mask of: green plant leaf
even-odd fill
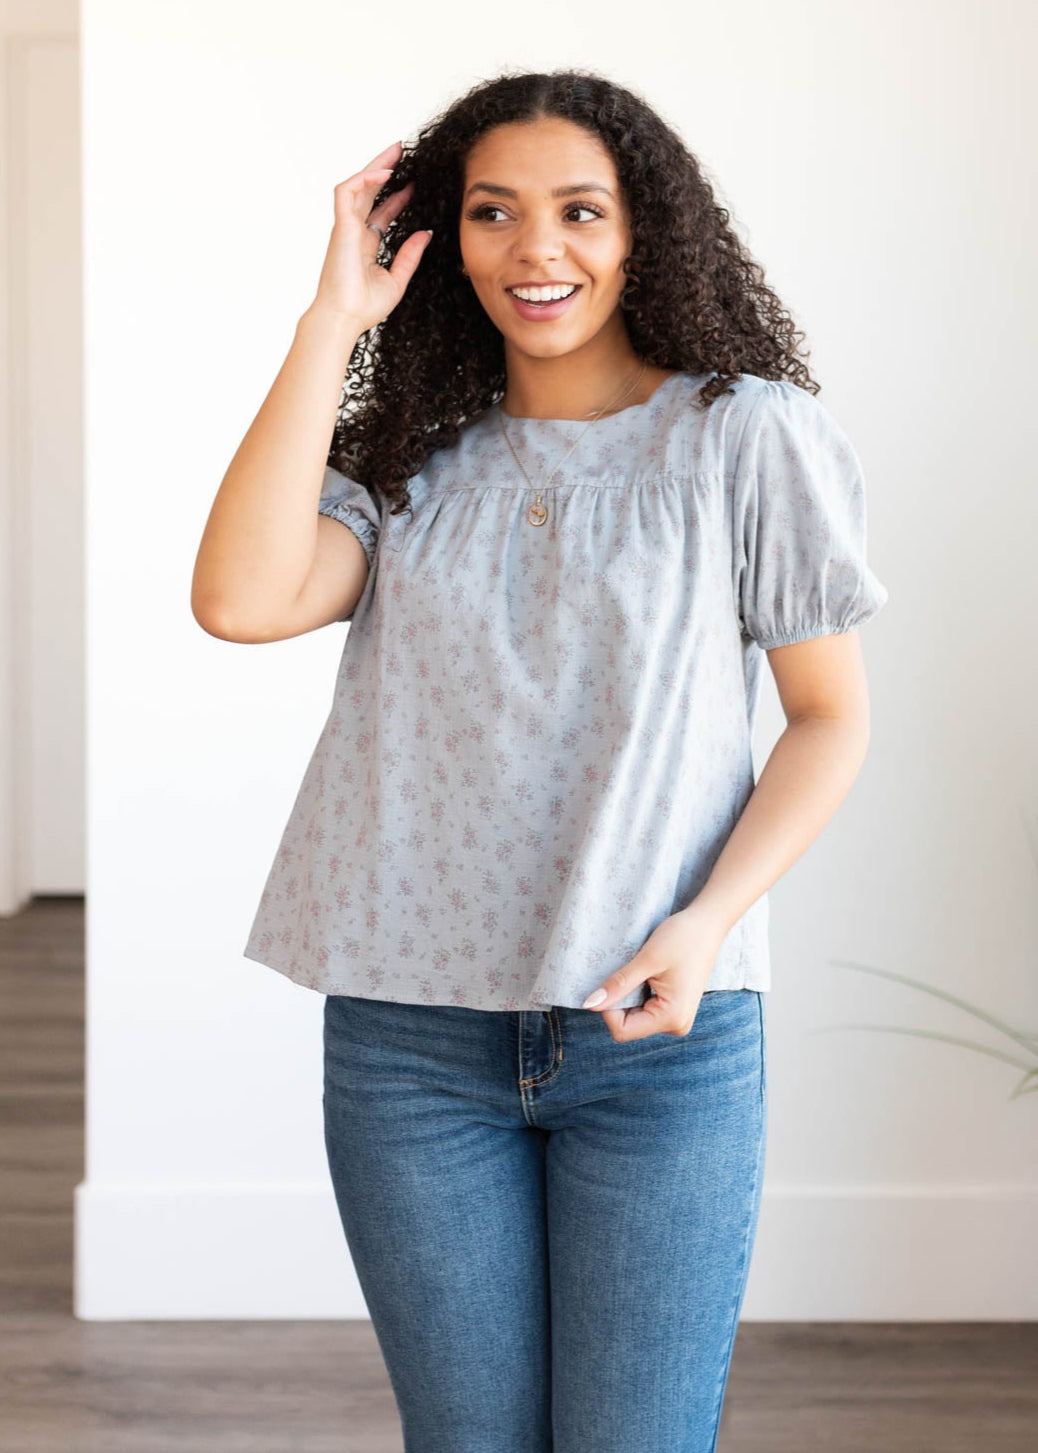
[[[1038,1066],[1032,1067],[1025,1061],[999,1050],[975,1041],[936,1032],[904,1027],[857,1023],[816,1027],[813,1033],[823,1033],[839,1029],[859,1029],[902,1034],[939,1041],[969,1048],[1025,1070],[1031,1075],[1038,1075]]]
[[[959,997],[906,975],[849,960],[836,959],[829,961],[835,964],[884,977],[921,990],[954,1005],[989,1025],[1021,1045],[1031,1053],[1038,1052],[1038,1038],[1015,1029],[1004,1021]]]
[[[1029,1070],[1018,1083],[1011,1093],[1009,1098],[1014,1099],[1024,1094],[1038,1092],[1038,1070]],[[1028,1081],[1033,1081],[1029,1085]]]

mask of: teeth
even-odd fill
[[[576,290],[576,285],[558,285],[550,287],[514,288],[509,289],[515,296],[525,301],[534,302],[542,302],[564,298]]]

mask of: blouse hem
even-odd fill
[[[308,972],[273,960],[271,956],[261,957],[258,951],[247,948],[243,952],[244,958],[272,969],[300,987],[328,996],[339,995],[388,1001],[393,1003],[422,1004],[432,1007],[443,1006],[504,1012],[538,1012],[551,1007],[582,1008],[585,995],[568,1000],[564,998],[557,999],[550,1005],[542,1000],[529,998],[526,1003],[508,1007],[484,999],[479,1002],[462,1004],[441,1000],[428,1000],[410,995],[394,996],[388,992],[372,993],[363,982],[342,982],[332,975]],[[742,972],[744,960],[732,981],[708,982],[703,993],[745,989],[757,992],[769,992],[771,987],[770,974],[757,974]],[[590,1014],[601,1011],[590,1009],[583,1012]],[[467,993],[473,994],[470,986]]]

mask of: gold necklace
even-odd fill
[[[523,465],[507,433],[503,420],[503,411],[498,407],[497,415],[501,430],[518,466],[531,488],[536,491],[537,498],[529,507],[527,513],[528,522],[535,526],[543,525],[547,519],[548,512],[543,502],[543,493],[562,464],[569,458],[592,423],[624,400],[639,383],[647,368],[647,359],[635,377],[612,402],[594,413],[577,438],[539,487],[534,485]]]

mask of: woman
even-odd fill
[[[413,1453],[706,1453],[714,1447],[758,1215],[767,1119],[763,995],[770,987],[766,891],[824,828],[860,769],[869,736],[867,686],[856,632],[888,595],[865,561],[865,501],[858,459],[793,348],[797,334],[682,141],[639,96],[589,72],[502,76],[473,88],[404,148],[397,142],[335,189],[335,223],[319,284],[279,375],[222,481],[198,554],[192,606],[204,629],[229,641],[273,641],[350,619],[332,705],[267,880],[244,954],[324,995],[324,1107],[328,1162],[344,1230]],[[750,741],[765,651],[789,722],[755,786]]]

